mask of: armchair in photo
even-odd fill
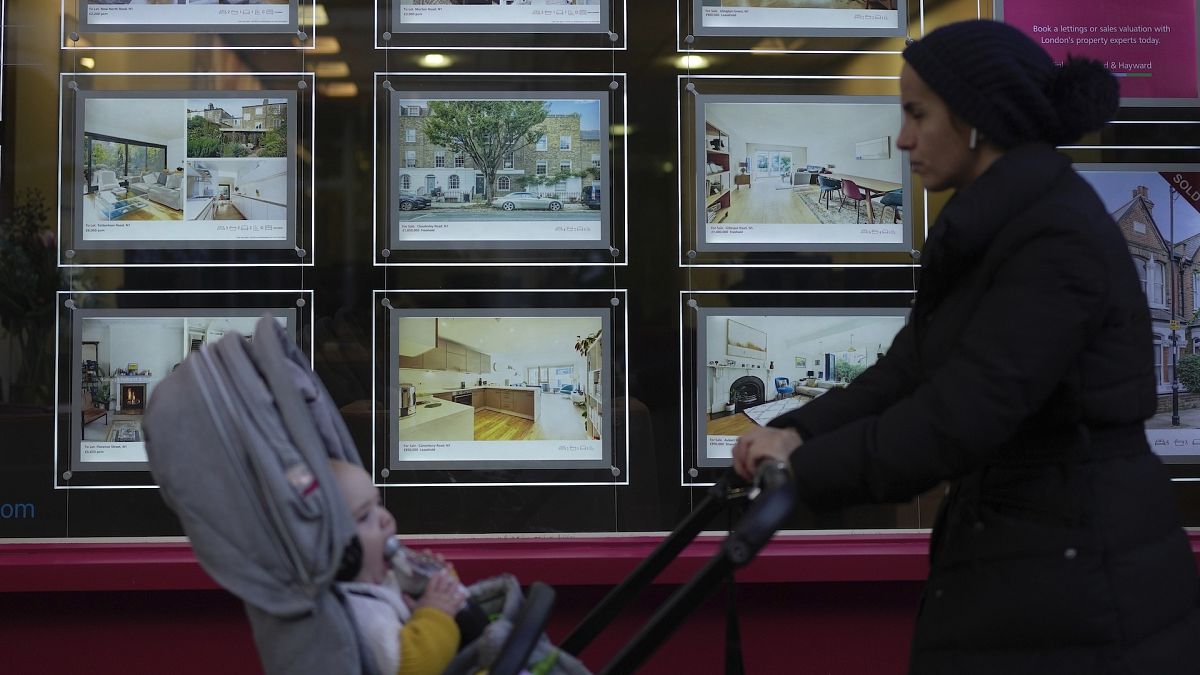
[[[93,171],[92,185],[97,192],[101,192],[119,189],[120,184],[115,171],[104,169]]]

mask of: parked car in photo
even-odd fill
[[[401,190],[399,193],[399,209],[402,211],[407,211],[424,209],[430,207],[431,201],[429,197],[422,196],[410,191]]]
[[[581,200],[589,209],[598,210],[601,208],[601,189],[597,186],[584,186],[582,192]]]
[[[531,192],[512,192],[506,195],[495,198],[491,201],[491,205],[507,211],[522,209],[544,210],[557,211],[563,209],[563,202],[558,199],[538,195]]]

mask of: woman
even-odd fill
[[[900,84],[903,120],[896,146],[908,152],[912,169],[930,191],[956,190],[928,234],[916,304],[887,354],[845,389],[832,391],[740,438],[734,449],[735,468],[746,477],[763,458],[790,459],[800,496],[816,509],[862,502],[904,502],[945,480],[951,481],[931,538],[931,568],[913,639],[910,668],[913,673],[1196,673],[1200,631],[1200,583],[1165,470],[1145,440],[1143,421],[1156,411],[1148,306],[1122,236],[1098,198],[1053,146],[1072,142],[1110,119],[1119,103],[1115,79],[1095,61],[1071,59],[1061,67],[1017,29],[992,21],[971,21],[942,27],[905,49]]]

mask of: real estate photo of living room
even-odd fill
[[[80,339],[77,346],[80,384],[77,396],[79,461],[85,463],[146,462],[142,416],[159,383],[192,353],[234,331],[252,340],[259,311],[247,311],[245,316],[170,315],[178,310],[160,310],[146,315],[123,316],[107,311],[102,315],[86,316],[80,320]],[[287,318],[281,315],[277,319],[287,326]]]
[[[704,361],[696,365],[704,375],[704,389],[699,400],[699,434],[707,438],[707,459],[729,460],[735,438],[838,387],[844,387],[885,353],[904,322],[904,309],[888,309],[815,311],[787,310],[776,313],[729,313],[728,309],[701,310],[702,341],[698,355]]]
[[[83,136],[81,166],[82,219],[85,239],[101,223],[152,221],[168,222],[183,220],[183,168],[187,147],[185,101],[177,98],[126,98],[91,96],[83,101]]]
[[[901,114],[897,99],[888,97],[718,96],[697,96],[697,164],[698,222],[702,228],[701,244],[799,244],[803,245],[898,244],[907,241],[905,222],[906,157],[894,145]]]
[[[488,459],[524,460],[543,459],[598,459],[605,433],[606,340],[603,316],[591,311],[543,316],[466,315],[450,311],[422,316],[404,316],[396,319],[396,418],[401,460]],[[422,441],[440,441],[434,446]]]

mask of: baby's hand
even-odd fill
[[[430,577],[421,598],[416,602],[416,607],[431,607],[442,611],[453,617],[464,605],[467,597],[467,590],[448,571],[442,571]]]

